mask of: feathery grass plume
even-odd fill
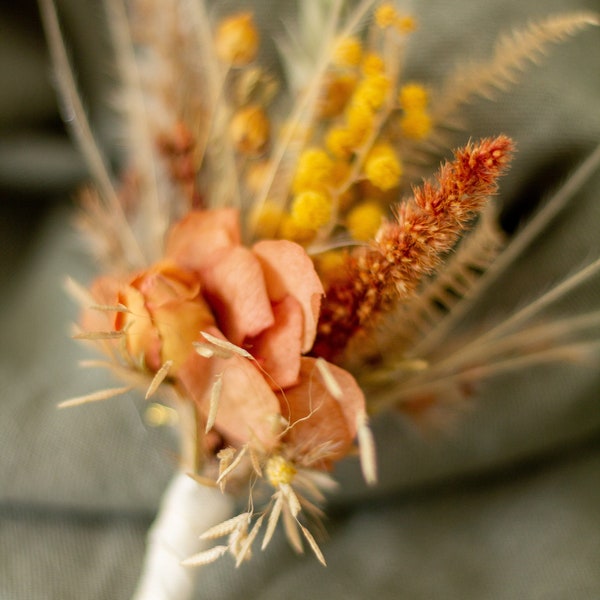
[[[413,310],[404,315],[399,309],[389,316],[399,318],[396,328],[382,333],[378,341],[382,360],[359,378],[370,398],[369,407],[372,412],[378,412],[394,407],[404,412],[414,421],[431,425],[448,423],[464,403],[474,386],[499,374],[515,372],[538,366],[568,362],[585,365],[597,360],[599,349],[600,316],[597,311],[566,317],[544,317],[544,312],[595,279],[600,272],[600,260],[596,259],[563,279],[537,297],[505,316],[497,324],[475,332],[461,331],[460,324],[484,293],[526,250],[560,213],[598,170],[600,166],[600,148],[597,148],[573,173],[523,229],[509,242],[498,256],[472,284],[467,294],[458,299],[441,317],[417,316],[418,329],[403,320],[415,318]],[[398,343],[393,331],[408,332]],[[437,277],[443,279],[447,271],[446,266]],[[428,286],[419,294],[427,294]],[[403,339],[411,340],[409,344],[402,343]],[[460,246],[456,259],[461,255]]]
[[[494,54],[489,61],[468,63],[459,65],[446,81],[432,103],[431,116],[436,125],[443,125],[454,119],[459,108],[477,96],[492,99],[496,90],[505,90],[516,82],[519,74],[524,71],[529,62],[537,62],[540,57],[547,52],[550,45],[559,43],[589,26],[600,26],[600,17],[597,13],[582,11],[578,12],[556,15],[501,36],[496,43]]]
[[[111,214],[111,219],[103,219],[103,232],[107,240],[112,240],[107,244],[116,250],[110,257],[137,267],[144,265],[146,260],[142,246],[129,225],[126,212],[117,192],[107,160],[95,137],[82,100],[61,31],[57,13],[53,0],[39,0],[40,11],[54,67],[60,101],[65,121],[69,126],[79,146],[97,187],[97,192],[92,203],[96,214],[101,215]]]
[[[415,294],[405,302],[401,303],[386,316],[369,338],[368,343],[353,344],[348,353],[348,359],[350,364],[359,366],[364,360],[370,362],[385,348],[387,365],[399,362],[408,368],[406,354],[445,318],[461,302],[477,292],[477,283],[504,248],[506,244],[506,236],[498,224],[496,211],[490,206],[480,216],[471,232],[464,236],[457,248],[446,260],[443,269],[439,269],[433,276],[423,282]]]
[[[454,153],[454,160],[443,165],[436,176],[436,184],[427,181],[413,191],[413,198],[397,206],[395,220],[382,225],[371,248],[362,248],[348,256],[343,274],[329,282],[319,324],[319,331],[314,350],[320,356],[339,358],[352,337],[367,330],[400,301],[410,297],[423,277],[434,271],[439,265],[444,254],[452,248],[475,215],[482,210],[488,197],[497,192],[497,180],[508,167],[513,148],[512,141],[504,135],[468,145]]]

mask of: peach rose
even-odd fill
[[[121,287],[117,295],[117,302],[128,308],[129,312],[115,314],[115,330],[126,330],[126,344],[129,354],[135,359],[143,359],[145,366],[155,372],[167,361],[172,361],[171,373],[175,374],[188,359],[193,350],[192,343],[198,339],[198,332],[214,325],[214,319],[210,310],[201,293],[201,285],[197,274],[169,261],[164,261],[154,265],[147,270],[133,277],[129,284]]]
[[[212,309],[218,329],[224,338],[250,352],[257,364],[238,356],[227,358],[211,358],[213,373],[222,375],[222,385],[215,427],[231,444],[242,444],[254,435],[268,448],[279,441],[279,431],[273,426],[282,415],[293,424],[283,439],[303,454],[318,445],[327,445],[330,451],[325,466],[347,454],[356,434],[356,416],[365,411],[364,396],[351,375],[334,365],[327,366],[343,392],[342,398],[334,398],[315,368],[315,359],[301,356],[311,349],[315,338],[323,287],[310,258],[301,246],[286,240],[264,240],[250,248],[242,247],[237,212],[233,209],[191,212],[172,228],[166,244],[167,258],[198,273],[203,286],[203,293]],[[179,377],[193,397],[202,396],[201,405],[206,412],[210,400],[194,373],[186,369]]]
[[[173,361],[170,373],[207,419],[214,382],[220,380],[219,403],[213,428],[230,444],[238,446],[257,438],[267,450],[283,440],[304,455],[317,446],[326,444],[329,454],[319,464],[322,469],[348,453],[356,433],[356,417],[365,410],[362,392],[350,374],[333,365],[328,367],[343,393],[341,397],[334,397],[316,368],[316,359],[301,356],[311,349],[315,338],[323,287],[310,258],[301,246],[286,240],[264,240],[249,248],[242,246],[237,211],[233,209],[193,211],[172,227],[166,241],[165,260],[134,276],[124,285],[106,277],[99,279],[91,291],[105,304],[123,304],[129,311],[115,313],[113,328],[126,332],[125,345],[133,360],[155,372],[167,361]],[[202,331],[251,353],[253,361],[235,353],[228,357],[217,355],[207,358],[196,353],[193,343],[203,340]],[[281,440],[282,415],[291,425]]]
[[[314,341],[323,288],[310,258],[301,246],[286,240],[260,241],[250,249],[242,246],[237,211],[233,209],[219,209],[210,211],[192,211],[172,228],[167,240],[166,253],[167,258],[197,273],[202,283],[204,296],[211,307],[217,326],[227,340],[248,350],[272,379],[273,389],[285,388],[298,383],[300,370],[300,356],[310,350]]]

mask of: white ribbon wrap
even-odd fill
[[[157,518],[148,532],[146,553],[141,576],[132,600],[188,600],[192,595],[198,568],[182,566],[181,562],[192,555],[207,549],[215,543],[211,540],[200,540],[199,536],[208,529],[232,516],[234,509],[234,499],[218,489],[200,485],[184,473],[180,472],[174,476],[165,492]]]

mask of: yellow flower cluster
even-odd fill
[[[391,145],[387,143],[382,143],[373,147],[367,156],[364,165],[364,172],[367,179],[371,183],[376,187],[384,191],[390,190],[399,184],[402,173],[402,167],[400,161]]]
[[[426,138],[430,134],[432,127],[432,121],[427,109],[428,103],[428,95],[426,90],[420,84],[414,83],[408,83],[400,89],[398,101],[403,112],[400,122],[401,131],[404,136],[410,139],[418,140]]]
[[[215,50],[218,58],[229,66],[236,68],[228,82],[233,88],[236,81],[242,90],[241,82],[247,84],[248,78],[256,80],[256,70],[249,67],[256,57],[259,48],[260,38],[251,12],[240,12],[225,18],[219,23],[215,35]],[[230,107],[233,114],[229,127],[229,131],[234,147],[238,153],[248,156],[256,156],[261,154],[266,150],[271,134],[271,126],[263,105],[269,100],[265,97],[260,100],[252,100],[250,94],[238,95],[231,94],[236,100]]]
[[[249,105],[238,110],[234,115],[230,126],[230,130],[234,144],[238,152],[249,155],[253,155],[260,154],[265,148],[269,140],[270,134],[270,123],[263,109],[257,105]]]
[[[231,16],[225,19],[219,24],[215,37],[215,47],[217,55],[222,61],[237,67],[246,65],[253,61],[257,54],[259,43],[259,35],[256,27],[254,23],[252,14],[248,12],[243,12]]]
[[[387,98],[391,87],[391,83],[388,77],[383,74],[367,75],[358,85],[353,98],[354,104],[365,104],[370,108],[374,110],[381,108]]]
[[[362,58],[362,43],[357,37],[347,37],[338,41],[333,54],[333,65],[341,67],[354,67],[358,65]]]
[[[399,13],[392,2],[383,2],[375,12],[371,30],[364,40],[355,36],[340,37],[332,48],[330,66],[323,78],[314,118],[310,123],[293,123],[293,127],[304,127],[298,142],[304,145],[308,139],[308,145],[298,156],[291,181],[291,197],[279,200],[276,209],[265,202],[255,220],[255,232],[259,235],[282,237],[302,243],[308,243],[331,232],[346,233],[357,241],[368,241],[374,237],[384,219],[383,205],[397,193],[403,174],[402,158],[392,144],[399,136],[410,139],[423,139],[430,134],[432,124],[428,109],[428,94],[424,87],[416,82],[398,86],[395,64],[388,63],[390,37],[387,30],[391,28],[405,34],[414,28],[414,20]],[[249,147],[259,146],[259,132],[249,128],[244,139],[256,140]]]
[[[347,73],[340,73],[331,76],[327,79],[324,85],[324,90],[321,96],[318,109],[319,117],[326,119],[336,117],[342,113],[356,86],[357,82],[357,76]]]
[[[321,190],[326,189],[331,185],[334,165],[333,161],[325,151],[319,148],[315,147],[306,150],[300,155],[296,169],[293,185],[293,192],[297,193],[308,190]]]
[[[381,74],[385,72],[385,63],[382,57],[378,54],[374,52],[368,52],[364,57],[362,61],[360,66],[362,73],[366,76],[377,75]]]
[[[415,30],[416,24],[414,18],[409,15],[401,15],[396,9],[393,3],[389,2],[384,2],[375,12],[375,24],[382,29],[385,29],[389,27],[394,27],[401,33],[409,33]]]
[[[291,214],[293,221],[302,228],[309,229],[318,229],[328,224],[332,215],[332,201],[330,196],[327,192],[312,190],[306,190],[296,195],[292,203]]]
[[[383,220],[384,213],[380,205],[375,201],[371,201],[367,200],[357,205],[351,209],[346,218],[346,225],[353,238],[360,241],[367,241],[373,239]]]
[[[278,488],[282,484],[288,485],[292,483],[297,471],[293,464],[280,455],[274,455],[268,459],[265,470],[266,477],[269,482],[274,488]]]
[[[325,150],[316,147],[305,150],[299,158],[292,186],[294,194],[291,210],[292,223],[287,226],[295,225],[301,230],[307,230],[316,231],[330,222],[333,212],[333,202],[330,194],[330,190],[334,183],[334,163]],[[299,236],[297,231],[293,237]]]

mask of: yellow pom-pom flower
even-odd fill
[[[348,214],[346,218],[346,225],[353,238],[359,241],[367,241],[374,238],[383,220],[383,211],[378,203],[374,201],[365,201],[354,207]]]
[[[383,143],[373,147],[366,158],[364,166],[364,173],[369,182],[378,188],[385,191],[396,187],[399,183],[402,173],[402,166],[392,147],[389,144]]]
[[[367,104],[354,99],[349,105],[345,114],[347,123],[346,127],[350,135],[353,147],[359,147],[372,132],[374,128],[374,116],[373,109]]]
[[[381,28],[386,28],[394,25],[397,20],[399,15],[392,2],[385,2],[379,6],[374,15],[376,25]]]
[[[337,116],[343,111],[355,88],[357,83],[356,75],[348,74],[331,75],[326,81],[320,99],[319,97],[318,113],[321,118],[331,118]]]
[[[421,84],[415,83],[408,83],[401,87],[399,94],[399,105],[405,110],[413,110],[426,108],[428,103],[428,94],[425,88]]]
[[[414,17],[408,15],[404,15],[397,18],[394,24],[395,28],[401,33],[411,33],[417,29],[417,22]]]
[[[315,237],[316,231],[310,228],[302,227],[297,223],[290,214],[285,214],[281,223],[278,232],[278,237],[284,239],[290,240],[300,244],[307,244]]]
[[[381,74],[385,73],[385,61],[378,53],[370,52],[364,56],[363,60],[361,64],[361,72],[366,76],[382,75]]]
[[[356,138],[349,129],[342,127],[332,127],[327,133],[325,137],[325,144],[330,153],[337,158],[347,159],[351,156],[355,146],[355,142]]]
[[[274,488],[278,488],[282,484],[289,485],[293,480],[297,472],[297,470],[293,464],[280,455],[274,455],[267,462],[265,470],[266,477],[269,482]]]
[[[403,135],[409,139],[420,140],[425,139],[430,133],[432,129],[432,121],[430,115],[424,110],[416,109],[412,110],[406,111],[400,120],[400,125]]]
[[[382,74],[366,76],[359,84],[354,94],[353,98],[356,103],[364,103],[374,110],[378,110],[383,105],[387,98],[391,88],[391,83],[388,77]]]
[[[352,67],[356,66],[360,63],[362,56],[362,43],[357,37],[347,37],[338,41],[333,52],[333,64],[342,67]]]
[[[234,144],[238,152],[244,154],[253,155],[260,154],[265,148],[269,140],[270,134],[270,123],[263,109],[257,105],[250,105],[239,110],[234,114],[231,122],[230,129]]]
[[[309,148],[302,153],[299,158],[293,183],[293,192],[298,193],[307,190],[319,190],[327,187],[331,184],[331,180],[333,165],[333,161],[323,149],[317,148]]]
[[[226,18],[220,23],[217,29],[215,37],[215,47],[217,55],[221,60],[234,66],[243,66],[248,64],[255,59],[259,45],[259,35],[253,20],[252,14],[248,12],[241,12]]]
[[[293,201],[291,209],[291,215],[296,224],[303,228],[316,230],[329,223],[331,219],[333,206],[331,198],[327,193],[313,190],[307,190],[296,195]]]

